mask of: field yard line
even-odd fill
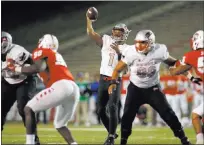
[[[5,137],[26,137],[26,135],[24,134],[5,134],[1,136]],[[53,135],[40,135],[40,137],[57,137],[59,136]]]
[[[106,129],[104,128],[69,128],[70,130],[75,131],[106,131]],[[158,129],[154,129],[150,128],[152,129],[144,128],[139,129],[141,128],[135,128],[131,130],[136,131],[151,131],[160,130]],[[52,128],[38,128],[39,131],[56,131],[56,129]],[[118,128],[117,130],[119,130]]]
[[[178,138],[174,137],[166,137],[158,138],[158,136],[146,136],[140,135],[142,136],[137,135],[139,136],[134,136],[134,140],[135,138],[143,140],[144,139],[153,139],[157,138],[159,140],[166,140],[173,139],[171,140],[176,139]],[[4,134],[6,135],[2,135],[2,137],[24,137],[27,135],[21,134],[12,135],[8,134]],[[60,136],[54,135],[40,135],[40,137],[58,137]],[[195,138],[188,138],[191,140],[195,140]]]

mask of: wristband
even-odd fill
[[[118,84],[118,81],[116,80],[111,80],[110,85],[114,84]]]
[[[194,77],[193,76],[189,79],[192,81],[193,81]]]

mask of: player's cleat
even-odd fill
[[[191,144],[187,137],[185,137],[182,139],[181,140],[182,145],[191,145]]]
[[[104,145],[108,145],[106,143],[108,143],[110,138],[113,138],[113,140],[115,139],[118,138],[118,134],[115,134],[114,137],[110,137],[108,136],[105,142]],[[113,141],[113,142],[115,142]],[[113,144],[114,144],[114,143]]]
[[[200,133],[196,135],[196,144],[204,144],[204,137],[203,133]]]
[[[116,138],[112,137],[108,137],[105,143],[103,144],[106,145],[114,145],[114,139]]]
[[[198,140],[197,139],[196,144],[201,144],[199,145],[204,144],[204,140]]]
[[[40,145],[40,141],[38,136],[36,134],[35,139],[35,145]]]

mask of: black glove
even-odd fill
[[[199,85],[202,85],[199,83],[203,80],[200,78],[196,78],[192,76],[190,79],[193,83],[195,83]]]

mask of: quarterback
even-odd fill
[[[108,92],[108,88],[110,84],[112,74],[114,69],[121,57],[121,53],[126,50],[126,48],[129,46],[125,43],[127,39],[130,32],[125,24],[121,23],[118,24],[113,27],[111,35],[107,35],[105,34],[102,36],[94,31],[93,27],[92,26],[92,22],[89,18],[87,13],[87,33],[91,39],[93,39],[100,48],[101,46],[101,55],[102,57],[100,71],[100,76],[99,87],[97,105],[98,105],[98,109],[97,113],[98,113],[101,119],[103,124],[107,130],[108,132],[108,137],[106,141],[105,142],[106,145],[110,145],[114,144],[114,139],[117,138],[116,130],[118,122],[118,109],[120,96],[121,80],[121,73],[119,78],[118,79],[119,82],[114,92],[109,96]],[[109,118],[106,112],[106,107],[109,109],[110,116]]]

